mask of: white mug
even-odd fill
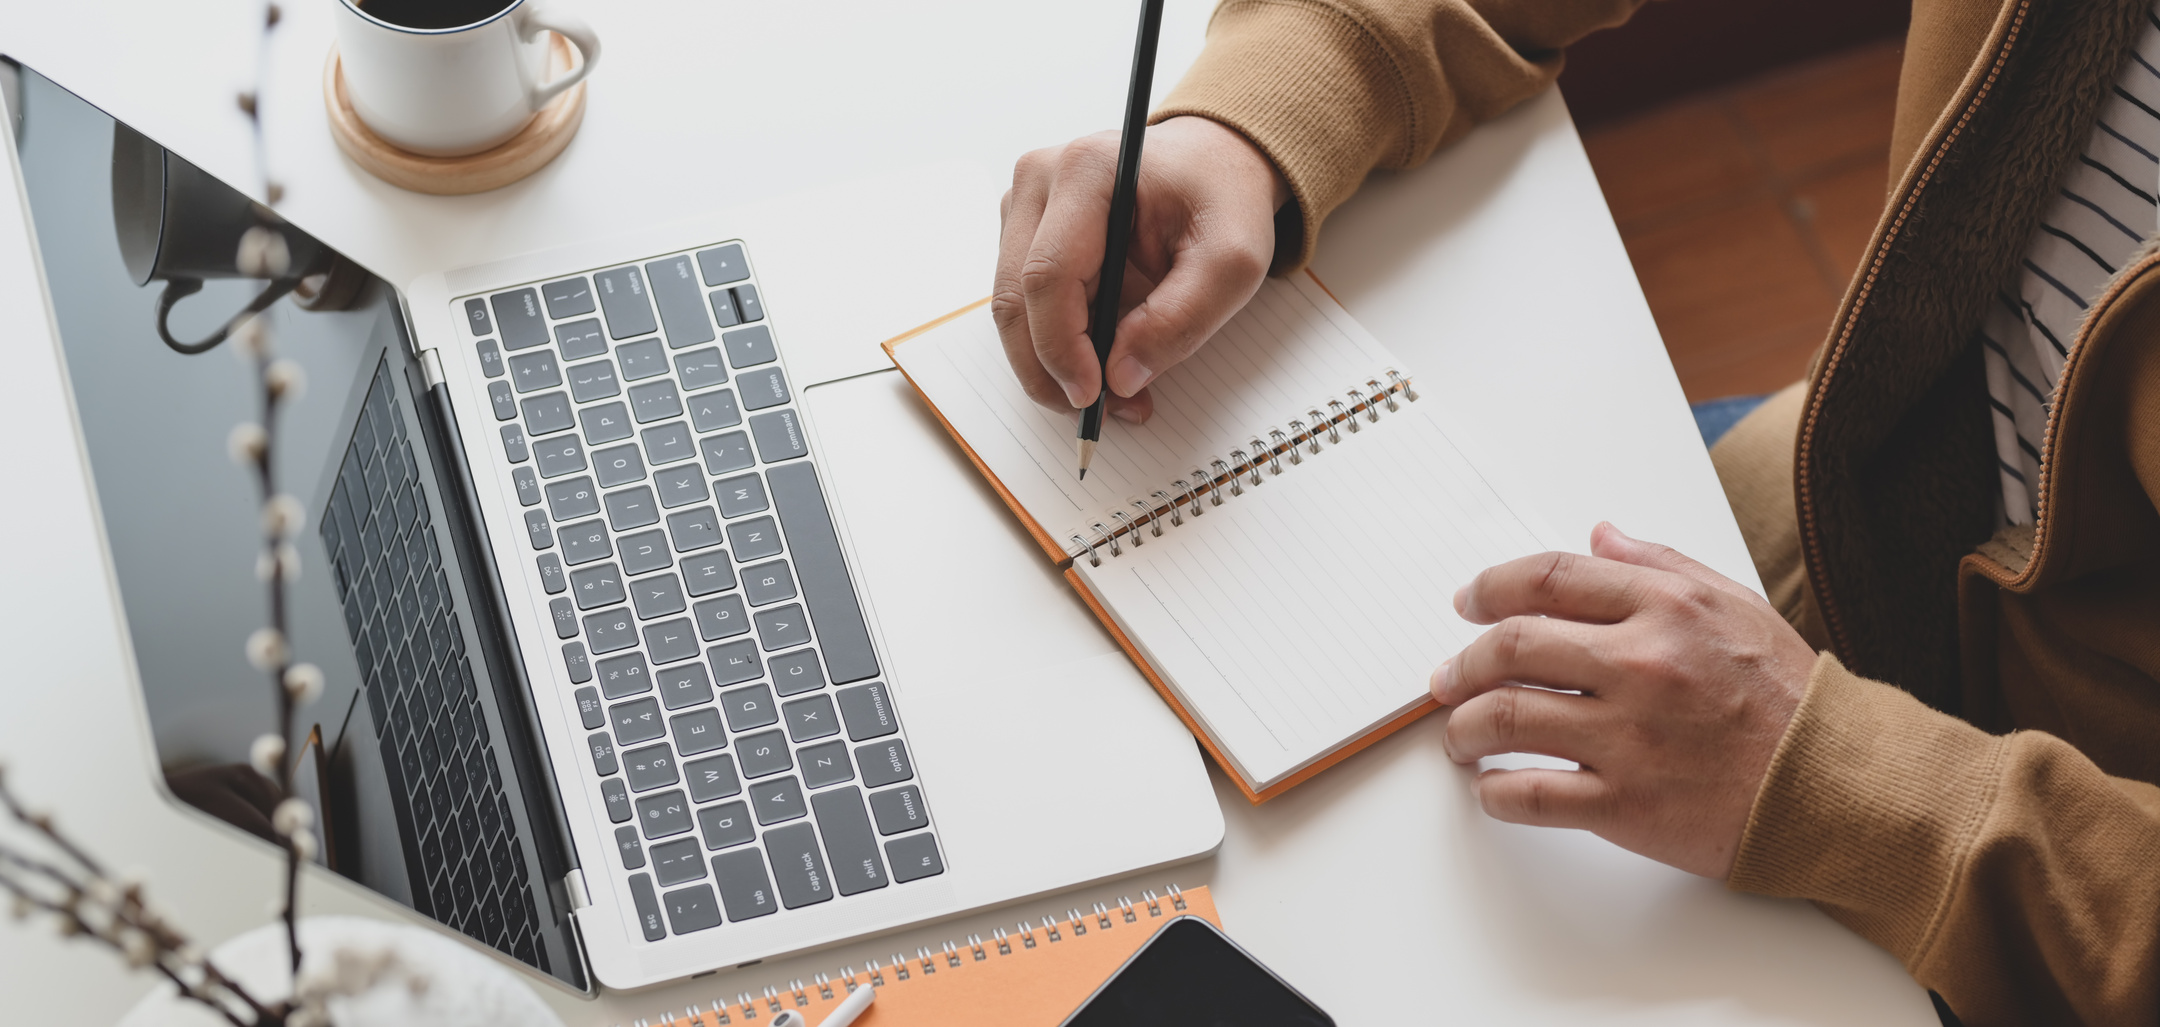
[[[411,28],[369,15],[356,0],[341,0],[338,43],[346,93],[357,116],[382,139],[404,150],[428,156],[455,156],[487,150],[514,136],[542,107],[591,73],[601,53],[598,37],[583,21],[541,0],[506,0],[496,12],[468,25],[429,29]],[[543,29],[560,34],[578,48],[584,58],[580,67],[546,80],[549,55]]]

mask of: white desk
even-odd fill
[[[850,211],[760,256],[819,268],[837,285],[812,314],[787,307],[827,374],[882,366],[875,342],[985,291],[1001,180],[1015,154],[1115,122],[1132,30],[1126,5],[667,2],[618,0],[583,5],[607,44],[580,139],[536,178],[488,195],[451,199],[410,195],[367,178],[338,154],[321,117],[318,77],[330,37],[329,0],[287,0],[266,107],[273,165],[288,189],[287,216],[392,280],[837,183],[858,182]],[[1484,818],[1440,746],[1435,716],[1259,809],[1217,777],[1229,831],[1219,856],[1188,866],[743,971],[589,1003],[536,982],[572,1027],[621,1023],[998,924],[1172,881],[1213,886],[1230,931],[1344,1022],[1933,1024],[1926,998],[1893,961],[1803,904],[1750,898],[1627,854],[1586,834],[1516,828]],[[1378,180],[1331,222],[1316,269],[1352,312],[1418,370],[1427,393],[1497,427],[1473,447],[1541,500],[1555,529],[1578,540],[1601,517],[1688,551],[1738,579],[1755,579],[1562,102],[1549,94],[1486,128],[1420,172]],[[40,589],[0,588],[0,643],[15,665],[1,689],[0,743],[24,792],[51,802],[96,850],[150,869],[154,896],[206,941],[261,923],[276,877],[267,853],[156,797],[143,735],[116,731],[94,755],[43,727],[138,701],[112,619],[110,594],[49,348],[13,332],[5,344],[14,384],[0,430],[33,444],[6,458],[16,481],[77,483],[53,506],[0,508],[0,532],[32,532],[45,543],[5,572]],[[0,47],[234,182],[251,182],[245,125],[230,99],[252,79],[254,3],[107,2],[0,6]],[[99,953],[0,925],[0,993],[22,1023],[107,1022],[150,985]],[[1165,23],[1160,80],[1165,90],[1198,50],[1208,4],[1179,0]],[[401,915],[357,887],[320,875],[306,885],[310,911]],[[34,301],[29,267],[0,254],[0,308]],[[1076,652],[1113,650],[1098,630],[1080,621],[1045,628]],[[905,198],[875,176],[895,174],[921,188]],[[1437,1017],[1411,996],[1426,988],[1444,997]],[[861,386],[904,399],[890,376]]]

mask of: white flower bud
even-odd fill
[[[301,861],[310,861],[316,856],[317,846],[315,836],[310,831],[300,831],[290,836],[290,842],[296,854]]]
[[[272,550],[258,553],[255,571],[258,580],[267,583],[277,574],[287,585],[296,582],[301,578],[301,561],[297,548],[290,543],[280,543]]]
[[[250,764],[265,777],[274,780],[278,778],[278,769],[286,752],[286,744],[282,738],[273,734],[265,734],[256,738],[250,747]]]
[[[297,798],[287,798],[279,803],[275,808],[272,815],[272,826],[280,836],[291,836],[311,826],[313,822],[313,810],[304,800]]]
[[[256,361],[268,354],[271,341],[268,324],[259,315],[251,315],[232,332],[235,358],[244,366],[252,368]]]
[[[305,372],[299,364],[289,359],[280,359],[271,363],[264,373],[264,381],[272,396],[296,401],[304,394],[306,385]]]
[[[281,493],[271,498],[263,507],[263,524],[265,532],[282,539],[294,537],[304,526],[306,514],[296,497]]]
[[[236,268],[252,278],[282,278],[290,265],[290,254],[283,234],[258,225],[249,229],[242,235],[236,256]]]
[[[285,637],[275,628],[266,626],[258,629],[250,635],[246,642],[245,649],[248,660],[257,670],[268,671],[282,667],[290,658]]]
[[[244,466],[251,465],[260,460],[268,444],[267,434],[261,426],[253,423],[242,423],[234,427],[228,437],[228,453],[235,462]]]
[[[310,704],[319,699],[324,690],[324,674],[317,666],[309,663],[300,663],[288,668],[284,676],[284,683],[289,695],[300,705]]]
[[[119,947],[128,966],[132,969],[140,969],[152,964],[156,955],[156,946],[152,939],[145,933],[139,930],[130,929],[123,931],[119,939]]]

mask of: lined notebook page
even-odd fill
[[[1451,604],[1454,591],[1487,566],[1550,548],[1453,446],[1427,401],[1411,403],[1314,454],[1194,517],[1095,567],[1076,561],[1089,587],[1257,792],[1398,716],[1425,699],[1429,673],[1483,630],[1458,618]]]
[[[1307,276],[1267,280],[1256,297],[1195,355],[1151,384],[1155,414],[1145,426],[1110,419],[1086,480],[1075,477],[1077,414],[1047,410],[1026,397],[1008,363],[987,306],[898,346],[895,356],[913,380],[1041,527],[1071,554],[1080,550],[1068,538],[1155,492],[1238,449],[1252,450],[1251,441],[1297,417],[1312,422],[1307,412],[1379,378],[1390,368],[1410,373]]]

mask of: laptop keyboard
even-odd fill
[[[318,528],[331,563],[381,752],[416,908],[455,929],[545,971],[549,968],[523,854],[476,688],[426,499],[419,490],[420,472],[405,429],[405,414],[384,363],[375,372]]]
[[[759,291],[739,242],[456,301],[500,431],[499,465],[520,500],[530,582],[542,593],[587,741],[592,788],[615,826],[613,871],[626,879],[647,942],[935,877],[944,868],[906,743],[845,560]]]

